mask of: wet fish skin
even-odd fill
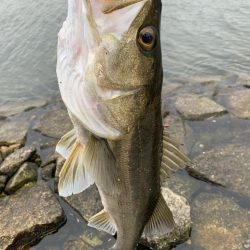
[[[57,149],[67,160],[60,174],[59,191],[60,195],[65,196],[81,192],[94,182],[97,186],[104,206],[104,210],[90,219],[89,225],[112,234],[117,233],[117,241],[113,249],[118,250],[131,250],[135,249],[142,234],[149,235],[162,235],[173,229],[174,223],[172,215],[161,195],[161,175],[163,148],[163,130],[161,114],[161,93],[163,76],[160,37],[161,0],[148,0],[136,1],[132,0],[124,5],[124,1],[117,1],[114,8],[108,6],[105,14],[101,13],[106,0],[83,0],[84,5],[78,0],[69,0],[69,8],[72,12],[59,35],[58,58],[58,66],[57,70],[62,96],[74,125],[74,131],[69,132],[58,144]],[[152,48],[145,47],[139,42],[140,34],[143,29],[152,31],[155,41]],[[119,23],[120,19],[127,22],[126,15],[133,19],[128,27],[123,23]],[[82,30],[87,31],[90,38],[80,34]],[[178,162],[185,162],[185,158],[181,153]],[[68,34],[68,30],[74,31],[74,36]],[[178,149],[173,145],[173,151],[178,153]],[[79,24],[80,21],[86,21],[86,25]],[[83,58],[85,50],[88,58]],[[118,24],[111,18],[116,18]],[[71,142],[76,138],[75,144]],[[80,6],[84,11],[79,11]]]

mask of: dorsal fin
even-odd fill
[[[171,174],[172,173],[177,171],[177,170],[185,168],[187,166],[191,165],[191,160],[182,152],[178,143],[169,136],[168,132],[164,131],[163,134],[163,152],[161,170],[161,179],[163,180],[170,176]]]

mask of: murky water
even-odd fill
[[[250,75],[250,52],[249,48],[250,40],[250,2],[246,0],[212,0],[208,1],[200,0],[195,1],[187,0],[163,0],[162,37],[164,72],[165,78],[183,81],[205,76]],[[29,98],[41,95],[47,97],[51,96],[58,92],[57,81],[55,72],[56,56],[57,33],[66,15],[67,5],[67,0],[0,0],[0,103],[10,99]],[[191,156],[194,157],[207,150],[219,145],[231,142],[241,136],[242,132],[247,130],[249,135],[250,122],[232,118],[229,114],[221,118],[204,122],[186,122],[192,129],[194,134],[193,138],[194,142],[191,151]],[[86,224],[77,213],[62,201],[62,205],[68,216],[68,222],[54,235],[46,237],[40,244],[31,249],[38,250],[62,249],[65,241],[83,234],[87,230],[95,235],[95,230],[87,229]],[[181,178],[186,178],[187,182],[193,183],[199,191],[195,192],[189,200],[192,204],[201,192],[221,194],[235,199],[240,206],[249,209],[249,200],[225,189],[212,186],[199,181],[194,181],[190,176]],[[189,243],[177,247],[177,249],[190,249],[197,250],[201,249]],[[243,135],[241,141],[249,144],[248,137]],[[210,95],[209,91],[201,89],[201,94]],[[221,82],[221,84],[229,85],[230,81]],[[194,87],[193,92],[198,92]],[[200,149],[199,145],[205,146]]]
[[[250,24],[250,2],[246,0],[215,0],[207,1],[199,0],[195,1],[187,0],[163,0],[162,34],[164,70],[165,76],[170,77],[184,78],[196,75],[213,75],[233,73],[248,73],[250,65],[250,52],[249,48],[250,40],[249,30]],[[57,33],[65,17],[67,6],[67,0],[39,0],[35,1],[29,0],[1,0],[0,5],[0,102],[9,99],[42,95],[46,96],[57,90],[57,82],[55,72]]]

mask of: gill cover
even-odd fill
[[[122,39],[123,34],[127,31],[138,14],[142,9],[146,1],[129,1],[124,6],[124,1],[110,1],[115,3],[115,6],[104,4],[109,1],[102,0],[68,0],[68,15],[58,36],[57,74],[61,95],[64,102],[69,111],[81,122],[84,127],[94,134],[100,137],[110,139],[116,139],[123,135],[121,131],[110,124],[105,117],[105,111],[103,99],[107,100],[128,95],[131,91],[110,88],[103,90],[99,88],[95,72],[96,53],[102,43],[103,36],[110,34],[118,40]]]

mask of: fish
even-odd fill
[[[189,159],[181,150],[179,145],[162,126],[161,103],[161,95],[163,75],[160,33],[161,13],[162,5],[161,0],[68,0],[68,15],[58,35],[57,64],[57,74],[59,87],[62,99],[67,109],[74,128],[61,138],[56,147],[56,151],[63,156],[66,160],[59,176],[59,194],[64,197],[79,193],[85,190],[93,184],[97,186],[104,209],[87,221],[89,226],[113,235],[117,234],[117,240],[112,249],[117,250],[135,250],[141,237],[162,236],[172,231],[175,226],[173,216],[161,192],[162,182],[174,172],[189,164]]]

